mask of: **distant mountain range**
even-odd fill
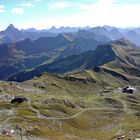
[[[11,43],[20,41],[28,38],[32,40],[35,40],[40,38],[41,37],[56,37],[58,34],[63,33],[71,34],[74,36],[81,33],[85,32],[84,36],[96,36],[99,39],[97,40],[101,40],[104,38],[102,38],[103,36],[110,40],[114,40],[122,38],[126,38],[137,45],[140,45],[140,28],[133,28],[135,29],[129,28],[125,29],[119,28],[114,27],[105,25],[106,26],[100,27],[101,26],[93,27],[93,28],[88,26],[86,27],[64,27],[56,28],[54,25],[52,28],[48,29],[40,30],[36,30],[35,28],[31,28],[24,30],[22,29],[20,30],[13,26],[15,25],[10,24],[7,28],[6,30],[0,32],[0,44]],[[89,31],[91,34],[89,35]],[[88,32],[87,34],[85,33]]]
[[[11,24],[5,31],[0,31],[0,80],[16,80],[23,81],[32,78],[37,75],[39,75],[43,72],[49,72],[53,73],[64,74],[81,71],[86,69],[90,69],[107,64],[114,61],[124,66],[131,66],[136,73],[140,73],[137,67],[139,68],[139,51],[138,47],[140,43],[140,32],[139,28],[133,29],[122,29],[114,27],[108,26],[90,28],[92,27],[77,28],[65,27],[58,28],[58,29],[54,27],[50,29],[39,31],[35,29],[19,30]],[[131,50],[131,53],[127,53]]]
[[[38,30],[34,28],[24,29],[20,30],[26,32],[46,32],[47,31],[53,33],[69,33],[78,32],[76,31],[83,29],[81,30],[86,30],[92,28],[88,26],[84,27],[65,27],[63,26],[59,28],[57,28],[54,26],[50,28],[50,29]]]
[[[0,44],[11,43],[17,42],[28,38],[32,40],[35,40],[41,37],[53,37],[58,35],[59,34],[52,33],[45,31],[47,32],[31,32],[19,30],[16,28],[11,24],[10,24],[5,31],[1,31],[0,34]]]

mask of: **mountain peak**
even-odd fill
[[[106,28],[107,31],[110,31],[116,27],[112,26],[104,25],[103,28]]]
[[[55,30],[58,29],[54,26],[53,26],[49,29],[51,30]]]
[[[6,31],[9,32],[14,32],[19,30],[13,26],[15,25],[11,24],[7,27]]]
[[[13,24],[11,24],[7,27],[14,28],[15,28]]]
[[[123,47],[128,46],[135,47],[135,45],[129,41],[129,40],[125,38],[123,38],[113,41],[113,44],[120,45],[121,46],[125,46]]]

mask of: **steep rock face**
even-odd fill
[[[86,67],[88,69],[92,68],[93,67],[100,66],[111,61],[115,60],[116,55],[115,54],[113,50],[111,45],[106,45],[102,46],[97,47],[97,49],[96,49],[94,54],[92,58],[90,60]]]

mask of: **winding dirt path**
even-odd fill
[[[105,109],[110,110],[118,110],[115,108],[110,109],[112,108],[95,108],[97,109],[93,108],[88,108],[86,109],[85,109],[71,116],[65,117],[60,118],[62,117],[47,117],[43,115],[41,115],[40,113],[39,118],[50,120],[63,120],[72,119],[77,117],[83,113],[87,111],[91,111],[102,110],[107,110]],[[25,116],[23,117],[30,118],[35,118],[35,116]]]
[[[106,110],[116,110],[116,108],[95,108],[97,109],[93,108],[88,108],[81,111],[71,116],[65,117],[59,118],[61,117],[46,117],[46,116],[41,114],[39,111],[39,110],[36,109],[31,106],[31,100],[28,94],[28,105],[30,109],[37,113],[37,117],[42,119],[53,120],[63,120],[72,119],[77,117],[83,113],[87,111],[91,111],[102,110],[108,109]],[[35,118],[35,116],[26,116],[24,117],[31,118]],[[95,100],[101,95],[97,95],[94,99]]]

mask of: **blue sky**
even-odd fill
[[[71,26],[75,27],[80,26],[99,26],[108,25],[120,27],[127,27],[140,26],[140,0],[0,0],[0,30],[1,30],[5,29],[8,25],[12,23],[13,24],[17,27],[21,29],[22,28],[28,28],[33,27],[39,29],[49,28],[53,26],[59,27],[62,26]]]

